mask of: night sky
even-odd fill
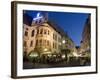
[[[23,12],[34,18],[35,16],[36,18],[37,13],[40,12],[41,14],[41,15],[45,13],[48,13],[48,20],[52,21],[61,27],[65,32],[66,33],[67,33],[74,42],[76,45],[77,46],[81,45],[80,44],[83,29],[87,18],[89,14],[85,13],[77,13],[73,12],[75,13],[61,12],[50,12],[36,11],[28,11],[26,10]]]

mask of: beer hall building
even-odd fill
[[[50,21],[48,17],[48,13],[43,14],[42,15],[39,11],[34,18],[33,18],[26,14],[23,14],[23,31],[24,29],[23,34],[23,47],[24,55],[27,55],[34,56],[38,54],[41,56],[44,55],[48,56],[53,55],[57,56],[60,55],[64,54],[65,55],[67,51],[68,53],[69,49],[71,54],[72,53],[76,51],[74,42],[72,40],[64,31],[64,30],[52,21]]]

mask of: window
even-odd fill
[[[61,45],[58,45],[58,48],[61,49]]]
[[[40,34],[43,34],[43,29],[41,29],[40,32]]]
[[[35,32],[33,29],[31,37],[32,36],[33,37],[34,36],[34,32]]]
[[[27,42],[25,40],[24,42],[24,47],[26,47],[27,46]]]
[[[37,29],[37,34],[39,34],[39,29]]]
[[[45,42],[44,45],[46,46],[47,41],[45,40],[43,41]]]
[[[30,46],[31,48],[33,45],[33,41],[31,41]]]
[[[38,44],[38,40],[36,40],[36,47]]]
[[[44,34],[46,34],[46,30],[44,30]]]
[[[55,36],[53,33],[53,38],[54,40]]]
[[[47,41],[47,46],[49,46],[49,41]]]
[[[40,46],[42,46],[42,40],[39,41]]]
[[[28,36],[28,32],[26,30],[25,32],[25,36]]]
[[[38,24],[38,21],[36,19],[35,24]]]
[[[41,23],[42,22],[41,18],[39,21],[38,19],[38,23]]]
[[[57,40],[57,35],[55,35],[55,40]]]
[[[48,36],[49,34],[49,29],[48,31]]]
[[[28,28],[25,29],[28,30]]]
[[[57,35],[55,34],[53,34],[53,39],[56,40],[57,40]]]
[[[53,48],[55,48],[55,45],[53,41]]]
[[[61,42],[61,38],[59,36],[58,38],[58,42]]]
[[[57,43],[55,43],[55,49],[57,49]]]

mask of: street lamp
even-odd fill
[[[65,40],[62,40],[62,43],[65,44]]]

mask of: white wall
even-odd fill
[[[10,12],[11,8],[10,9],[11,5],[11,0],[0,0],[0,80],[14,80],[10,78],[10,74],[11,72],[10,73],[11,68],[10,70],[11,66],[11,10]],[[100,68],[99,70],[99,74],[83,75],[67,76],[56,77],[52,77],[36,78],[34,80],[35,80],[100,80]],[[40,1],[44,2],[59,3],[73,4],[90,5],[100,5],[100,1],[100,0],[29,0],[29,1],[39,1],[42,2]],[[100,27],[99,27],[98,28],[98,34],[100,34]],[[100,35],[98,39],[99,42],[97,43],[100,44]],[[28,80],[33,80],[32,78],[27,78],[29,79],[25,79]],[[97,22],[100,22],[100,17],[98,14],[99,19],[98,17],[99,21]],[[99,7],[99,15],[100,13],[100,6]],[[99,59],[98,61],[99,61],[98,63],[99,63],[100,63],[100,59],[100,58]],[[100,56],[100,54],[98,54],[98,57],[100,57]],[[99,66],[97,67],[100,67],[100,64],[97,65]],[[100,24],[98,25],[98,26],[100,26]],[[26,0],[23,1],[28,1]],[[100,50],[98,51],[100,52]],[[23,78],[22,80],[24,80]]]

